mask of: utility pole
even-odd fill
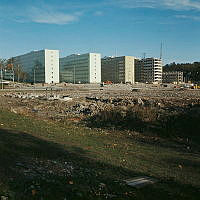
[[[117,47],[115,50],[115,57],[117,57]]]
[[[3,77],[2,64],[1,67],[1,88],[3,91]]]
[[[9,69],[9,71],[13,72],[12,73],[10,77],[10,81],[11,79],[14,84],[15,79],[15,75],[14,66],[14,58],[10,58],[8,61],[10,62],[7,62],[7,65]]]
[[[13,75],[12,78],[13,80],[12,80],[14,84],[14,68],[13,63],[12,65],[12,71]]]
[[[5,61],[3,58],[0,62],[1,72],[1,88],[3,91],[3,68],[5,64],[6,59]]]
[[[161,42],[160,53],[160,59],[162,59],[163,53],[163,42]]]
[[[19,64],[16,66],[18,66],[17,71],[18,69],[18,84],[19,82]]]
[[[12,78],[13,84],[15,79],[14,65],[14,58],[11,58],[11,64],[10,62],[12,69]]]
[[[75,63],[74,66],[73,77],[74,81],[73,81],[75,85]]]
[[[146,53],[143,53],[143,59],[147,58],[146,57]]]
[[[36,60],[33,68],[33,76],[34,86],[36,82],[36,70],[39,69],[40,64],[39,61]]]
[[[34,76],[34,78],[33,76],[34,80],[34,84],[35,86],[35,66],[33,71],[34,75],[33,73]]]
[[[74,56],[74,73],[73,71],[74,79],[74,85],[76,83],[75,78],[76,69],[75,68],[75,54]]]

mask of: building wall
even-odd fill
[[[102,64],[102,82],[110,81],[114,83],[126,82],[125,81],[125,58],[123,57],[105,57],[107,58],[103,58],[101,62]]]
[[[62,82],[77,83],[100,83],[101,81],[101,55],[96,53],[89,53],[85,54],[81,54],[83,55],[78,54],[74,54],[63,58],[60,58],[60,78]]]
[[[154,58],[154,82],[162,83],[162,74],[163,72],[162,61],[163,60]]]
[[[109,81],[107,80],[114,82],[115,80],[114,65],[112,65],[110,64],[111,60],[111,58],[104,58],[102,59],[101,60],[101,70],[102,82]]]
[[[20,67],[23,72],[27,73],[27,81],[30,82],[34,82],[35,78],[35,82],[44,83],[59,83],[59,51],[57,50],[50,50],[44,49],[46,50],[34,51],[20,56],[14,57],[14,67],[16,68]],[[52,79],[52,75],[53,73],[53,77]],[[53,55],[53,57],[50,56]]]
[[[59,83],[59,51],[55,50],[45,50],[45,83]]]
[[[75,62],[75,55],[70,55],[72,56],[69,56],[62,58],[59,59],[60,67],[60,81],[62,82],[66,82],[75,83],[75,74],[76,70],[74,69],[76,69]]]
[[[145,82],[152,83],[161,83],[162,81],[162,60],[157,58],[146,58],[144,59],[138,60],[136,63],[136,81],[138,82],[142,82],[147,83]]]
[[[133,57],[129,56],[125,56],[125,83],[135,83],[135,59]]]
[[[100,83],[101,81],[101,55],[99,54],[94,53],[90,53],[90,73],[89,80],[90,78],[89,82],[92,83]]]
[[[141,60],[137,59],[135,61],[135,82],[144,82],[143,75],[143,62]]]
[[[42,70],[43,73],[44,69],[44,60],[43,51],[34,51],[29,53],[15,57],[13,59],[14,68],[17,69],[18,67],[22,69],[26,74],[27,72],[27,81],[29,82],[33,82],[34,72],[33,70],[35,65],[37,60],[37,65],[39,69],[36,71],[35,75],[35,77],[37,72],[37,81],[44,81],[44,74],[39,72],[39,70]],[[17,74],[15,74],[15,78],[17,81]]]
[[[111,81],[114,83],[124,83],[128,82],[130,83],[134,83],[135,80],[134,77],[135,58],[131,56],[123,56],[119,57],[107,57],[102,59],[102,80],[103,82],[107,81]]]
[[[183,82],[183,72],[175,71],[171,72],[163,72],[163,83],[178,83],[176,84],[181,83]]]

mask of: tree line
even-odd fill
[[[174,61],[174,63],[168,64],[163,67],[163,70],[164,72],[179,71],[183,72],[184,77],[186,81],[199,82],[200,82],[200,62],[188,63],[177,63],[177,65]]]

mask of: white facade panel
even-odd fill
[[[57,50],[45,50],[45,83],[59,83],[59,51]]]
[[[134,84],[135,82],[135,58],[131,56],[125,56],[125,83],[129,83]]]
[[[89,80],[90,78],[90,83],[100,83],[101,81],[101,55],[99,54],[93,53],[88,54],[90,55],[90,73]]]

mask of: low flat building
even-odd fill
[[[14,71],[12,70],[5,70],[7,69],[3,70],[2,75],[3,73],[3,78],[4,80],[8,80],[13,81],[14,77]]]
[[[102,71],[101,69],[102,78],[102,82],[110,81],[114,83],[129,83],[133,84],[135,81],[135,57],[129,56],[123,56],[119,57],[106,57],[101,59]]]
[[[162,76],[163,82],[164,83],[174,83],[176,84],[183,83],[183,72],[177,71],[172,71],[170,72],[163,72],[163,78]]]
[[[24,80],[28,82],[41,83],[59,83],[59,50],[55,50],[43,49],[45,50],[33,51],[29,53],[12,58],[14,67],[17,74],[15,75],[15,79],[17,79],[18,73],[19,71],[25,73],[26,73],[26,80]]]
[[[69,56],[62,58],[60,58],[60,80],[61,82],[74,83],[100,83],[101,81],[101,54],[95,53],[89,53],[85,54],[73,54]]]

